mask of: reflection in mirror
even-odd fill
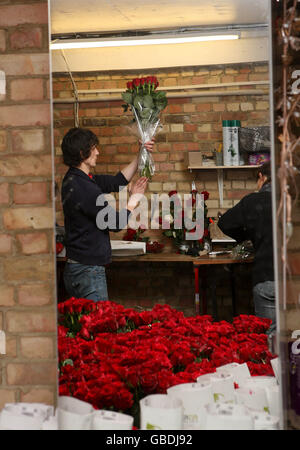
[[[101,410],[111,409],[133,417],[135,426],[140,427],[139,399],[151,394],[166,394],[167,387],[184,382],[195,382],[200,375],[214,371],[216,367],[237,361],[225,348],[231,345],[229,330],[250,331],[264,333],[271,323],[253,318],[257,312],[252,291],[254,282],[257,290],[269,288],[274,279],[271,254],[261,252],[267,263],[255,264],[253,258],[257,244],[253,229],[271,224],[271,195],[268,175],[262,173],[257,177],[257,168],[270,157],[268,0],[249,4],[246,0],[218,2],[200,1],[144,2],[142,9],[139,1],[108,3],[103,1],[78,2],[51,0],[52,68],[55,157],[57,242],[58,305],[61,316],[59,328],[60,396],[72,396]],[[167,103],[160,113],[161,127],[155,136],[154,148],[149,147],[156,169],[147,185],[145,199],[149,208],[148,220],[138,231],[122,230],[95,233],[96,209],[92,199],[101,192],[119,192],[119,186],[129,183],[124,190],[129,199],[132,188],[143,194],[143,187],[137,188],[137,158],[140,153],[139,135],[134,129],[132,108],[124,109],[124,91],[132,92],[131,81],[155,76],[159,83],[155,92],[166,92]],[[169,216],[170,230],[150,226],[151,204],[155,194],[190,194],[192,190],[202,194],[205,202],[204,235],[200,242],[191,244],[172,230],[173,216]],[[227,211],[238,212],[233,221],[239,221],[240,200],[247,196],[253,200],[256,190],[262,190],[263,201],[270,200],[258,213],[259,203],[254,201],[256,210],[245,226],[249,228],[248,235],[243,228],[238,234],[224,225]],[[203,327],[206,314],[213,315],[215,334],[220,320],[224,322],[224,353],[213,352],[208,332],[201,331],[201,346],[193,325]],[[238,362],[247,364],[251,375],[275,375],[270,361],[266,365],[261,353],[254,362],[246,355]],[[113,251],[110,263],[109,236],[119,252],[122,239],[140,241],[139,252],[146,248],[146,254],[137,255],[135,249],[122,254]],[[94,289],[89,275],[87,290],[80,290],[86,279],[82,267],[88,265],[98,283]],[[158,41],[175,37],[187,39],[185,43]],[[149,412],[148,428],[159,426]],[[152,333],[156,327],[163,335],[160,343]],[[194,424],[186,422],[178,426],[190,430]],[[197,342],[198,351],[190,352],[191,342]],[[184,327],[193,327],[193,340]],[[79,44],[88,43],[84,48],[66,47]],[[127,365],[125,358],[134,358],[132,366]],[[238,37],[219,41],[222,35]],[[85,130],[67,134],[74,127]],[[189,41],[191,37],[201,37],[203,41]],[[272,239],[270,230],[266,234],[270,246]],[[140,333],[140,345],[136,340],[137,327]],[[171,346],[169,325],[174,333]],[[147,334],[139,327],[148,324]],[[102,292],[96,299],[91,291]],[[149,109],[153,107],[151,102],[142,106]],[[264,352],[270,343],[264,340]],[[66,285],[63,273],[68,270]],[[94,302],[109,298],[110,302]]]

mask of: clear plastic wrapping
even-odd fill
[[[125,112],[129,108],[133,112],[134,118],[141,144],[138,161],[138,168],[140,175],[151,179],[155,172],[155,165],[152,156],[145,146],[145,143],[150,142],[157,133],[162,127],[160,119],[160,113],[167,106],[166,92],[156,90],[159,84],[156,77],[137,78],[127,83],[127,90],[122,95],[123,100],[125,101],[124,110]]]

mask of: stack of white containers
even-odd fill
[[[54,408],[47,405],[35,403],[34,404],[26,403],[22,403],[6,404],[0,414],[0,430],[131,430],[133,425],[133,417],[128,415],[106,410],[96,410],[88,403],[72,397],[66,396],[61,396],[58,400],[58,405],[54,415]]]
[[[278,358],[271,361],[275,376],[251,376],[247,364],[232,363],[217,368],[216,372],[197,377],[197,382],[180,384],[167,389],[167,394],[155,394],[147,396],[140,401],[140,412],[141,416],[140,430],[279,430],[280,407],[279,402],[278,367]],[[132,430],[133,424],[133,417],[125,414],[103,410],[95,410],[90,404],[75,398],[61,395],[58,400],[58,404],[55,413],[53,407],[40,403],[7,403],[0,414],[0,430]]]
[[[186,383],[173,386],[167,390],[167,395],[151,395],[140,401],[141,413],[141,429],[190,430],[270,430],[279,429],[279,387],[276,377],[270,376],[251,376],[247,364],[232,363],[217,368],[215,373],[199,376],[196,383]],[[177,404],[169,401],[168,397],[178,400]],[[275,361],[271,364],[276,367]],[[182,423],[179,422],[182,416]]]

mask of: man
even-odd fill
[[[257,184],[258,192],[253,193],[246,196],[235,206],[222,215],[218,221],[218,225],[222,232],[240,242],[247,240],[252,242],[255,252],[253,272],[253,296],[256,316],[272,319],[272,323],[267,333],[272,335],[276,328],[275,293],[273,255],[272,211],[271,190],[271,174],[270,163],[268,162],[261,166],[258,171],[257,180]]]
[[[109,231],[117,231],[121,228],[126,226],[131,212],[138,204],[139,196],[145,193],[148,179],[144,177],[139,178],[131,189],[131,194],[126,209],[116,212],[105,202],[99,202],[100,197],[111,192],[117,192],[128,184],[136,173],[138,165],[137,157],[121,171],[114,175],[92,175],[91,170],[95,167],[99,151],[97,147],[99,140],[91,130],[79,128],[71,128],[64,137],[61,145],[64,163],[70,167],[62,182],[62,198],[65,226],[65,241],[67,261],[64,272],[64,280],[66,289],[69,295],[78,298],[84,298],[96,301],[108,299],[107,287],[105,271],[105,265],[111,262],[111,249]],[[112,213],[116,223],[105,228],[97,226],[97,217],[103,208],[107,211]],[[154,142],[152,141],[146,144],[147,150],[152,151]]]

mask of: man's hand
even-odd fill
[[[145,143],[144,145],[145,147],[150,153],[153,152],[155,143],[155,139],[153,138],[152,140]],[[141,141],[140,142],[141,144]]]
[[[131,194],[128,202],[127,209],[131,211],[137,206],[141,198],[144,194],[146,190],[148,181],[148,178],[144,177],[140,177],[134,184],[131,189]]]

